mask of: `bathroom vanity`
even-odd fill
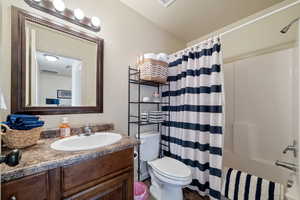
[[[134,139],[124,136],[121,140],[114,144],[96,149],[87,151],[67,152],[51,149],[50,145],[58,139],[45,139],[39,144],[23,151],[23,156],[19,166],[11,167],[1,165],[1,200],[30,200],[34,199],[41,200],[78,199],[96,199],[119,200],[129,200],[133,199],[133,148],[136,143]]]
[[[15,113],[43,115],[98,113],[103,113],[103,57],[104,51],[103,46],[104,40],[95,35],[66,25],[13,6],[11,10],[12,34],[12,52],[11,61],[12,65],[11,74],[12,85],[11,112]],[[133,200],[133,148],[138,143],[135,139],[125,136],[120,137],[117,142],[102,145],[113,138],[100,137],[93,139],[91,133],[100,132],[98,128],[89,133],[72,131],[73,135],[85,133],[77,137],[90,137],[84,142],[80,141],[76,143],[81,145],[85,144],[85,149],[74,149],[67,151],[67,146],[74,148],[74,143],[63,146],[63,150],[52,148],[50,146],[60,138],[54,137],[49,137],[45,133],[46,139],[40,140],[38,144],[22,150],[22,158],[19,165],[12,167],[0,164],[1,176],[1,200],[47,200],[76,199]],[[101,127],[102,131],[113,130],[110,126],[105,128]],[[8,152],[2,150],[3,155]],[[111,132],[109,137],[114,136]]]

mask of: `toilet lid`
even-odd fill
[[[149,162],[149,163],[152,168],[160,173],[165,175],[169,177],[176,178],[174,179],[178,178],[180,179],[189,177],[191,174],[191,170],[183,163],[179,161],[169,157],[164,157],[160,159],[159,159]]]

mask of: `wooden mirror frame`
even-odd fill
[[[103,113],[103,53],[104,51],[103,46],[104,40],[96,36],[92,35],[86,33],[48,19],[28,12],[24,10],[14,7],[12,7],[12,22],[11,27],[12,31],[11,44],[11,113],[16,113],[42,115],[69,114],[94,113]],[[25,44],[26,46],[25,23],[26,21],[30,21],[64,33],[92,42],[97,44],[97,58],[96,97],[96,106],[83,106],[61,107],[30,107],[26,106],[26,52]]]

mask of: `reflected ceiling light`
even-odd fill
[[[92,25],[96,27],[99,27],[100,25],[100,19],[97,17],[92,17],[91,20]]]
[[[61,12],[65,10],[65,4],[63,0],[53,0],[53,6],[54,6],[56,10]]]
[[[36,2],[41,2],[43,0],[33,0]]]
[[[44,55],[47,61],[51,62],[55,62],[60,59],[56,56],[48,55]]]
[[[82,10],[78,8],[76,9],[74,9],[74,15],[76,19],[81,20],[84,18],[84,14]]]

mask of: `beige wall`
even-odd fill
[[[56,99],[57,97],[57,90],[72,90],[72,76],[66,76],[55,74],[44,72],[39,72],[39,90],[38,92],[39,96],[39,100],[38,105],[43,106],[50,106],[46,104],[46,100],[47,98],[51,98]],[[62,99],[63,103],[64,101],[70,104],[67,105],[72,105],[72,100],[70,99]],[[57,106],[55,105],[49,105],[52,106]]]
[[[137,55],[143,52],[165,52],[169,53],[181,49],[185,46],[184,42],[178,40],[170,34],[163,31],[153,24],[140,16],[117,0],[91,0],[87,1],[79,0],[66,0],[66,5],[71,8],[81,8],[88,16],[98,16],[102,22],[102,30],[98,35],[104,39],[104,114],[69,115],[70,121],[72,125],[82,125],[88,123],[98,123],[113,122],[117,129],[127,131],[127,67],[130,63],[134,63]],[[11,71],[10,60],[11,42],[10,7],[13,5],[39,14],[58,21],[60,20],[30,8],[25,4],[23,0],[1,0],[1,13],[0,42],[1,46],[0,73],[0,84],[4,91],[9,108],[10,106],[10,75]],[[61,119],[61,116],[41,116],[46,122],[46,127],[50,128],[57,127]],[[4,113],[0,110],[2,120],[9,111]],[[82,30],[86,30],[65,22],[63,22]]]

